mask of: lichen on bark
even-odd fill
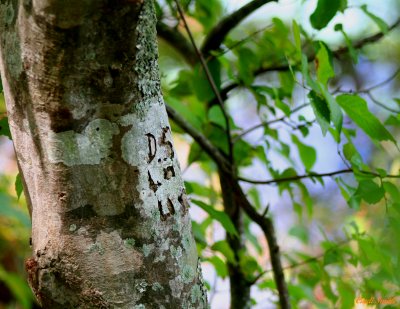
[[[188,203],[162,97],[157,62],[157,47],[153,1],[76,1],[73,6],[61,0],[40,0],[28,1],[6,0],[1,3],[0,16],[1,71],[12,133],[20,168],[26,184],[25,193],[32,207],[32,221],[33,257],[26,262],[30,283],[39,301],[46,308],[203,308],[207,307],[188,211]]]

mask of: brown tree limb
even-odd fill
[[[210,157],[211,159],[215,161],[218,166],[227,172],[231,170],[230,164],[226,158],[222,154],[219,149],[214,146],[204,135],[191,125],[177,112],[170,106],[166,104],[166,107],[169,118],[171,119],[180,127],[193,138]]]
[[[194,50],[192,45],[188,41],[185,36],[181,33],[177,27],[171,27],[167,25],[161,21],[158,21],[156,27],[158,36],[164,40],[170,45],[176,49],[183,57],[190,66],[194,66],[198,61],[195,50]]]
[[[234,28],[249,15],[265,4],[271,2],[275,2],[278,0],[254,0],[249,3],[245,5],[230,15],[221,20],[209,33],[205,39],[203,44],[201,50],[204,55],[208,55],[211,51],[219,49],[221,45],[225,39],[228,33]]]

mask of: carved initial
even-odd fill
[[[148,163],[151,163],[155,157],[156,156],[157,148],[156,138],[151,133],[147,133],[146,135],[148,139],[148,145],[149,151],[148,156]]]

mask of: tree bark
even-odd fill
[[[206,308],[207,304],[196,248],[192,235],[187,202],[178,162],[172,143],[171,133],[160,88],[154,9],[152,0],[5,0],[0,3],[1,72],[13,141],[32,218],[33,257],[26,262],[30,285],[43,308]]]

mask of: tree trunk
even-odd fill
[[[232,183],[233,181],[232,176],[227,174],[221,170],[219,170],[219,175],[225,213],[229,216],[236,229],[238,232],[238,236],[232,236],[228,234],[226,235],[226,239],[230,246],[234,254],[236,264],[228,262],[227,263],[229,275],[231,303],[230,308],[233,309],[249,309],[251,306],[250,290],[251,286],[246,278],[245,274],[240,263],[240,253],[245,250],[243,224],[243,214],[239,205],[238,201],[235,197],[234,187]]]
[[[12,136],[32,218],[33,256],[26,264],[31,286],[43,308],[207,308],[196,248],[192,235],[187,202],[177,158],[173,148],[170,129],[160,89],[154,10],[152,0],[4,0],[0,5],[1,70]]]

